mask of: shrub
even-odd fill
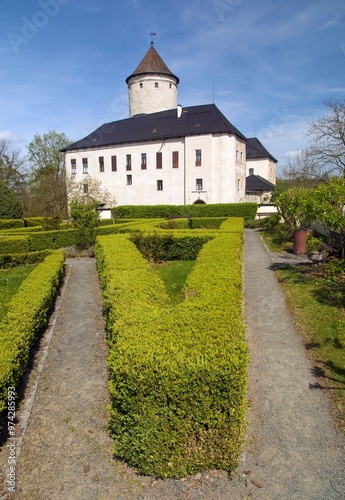
[[[114,439],[114,453],[127,461],[141,473],[162,477],[180,477],[213,468],[231,471],[236,467],[243,442],[245,407],[246,374],[248,359],[242,314],[242,234],[221,233],[202,247],[185,287],[186,300],[175,307],[171,306],[163,283],[153,272],[148,263],[132,243],[127,235],[97,237],[96,254],[102,286],[109,350],[110,389],[112,401],[109,428]],[[187,241],[186,237],[179,240]]]
[[[20,228],[24,227],[24,220],[22,219],[0,219],[0,230],[11,229]]]
[[[152,232],[154,233],[144,233],[140,230],[135,232],[131,233],[131,240],[136,246],[145,258],[146,258],[151,262],[159,262],[173,260],[195,260],[201,248],[211,237],[192,237],[184,235],[171,234]]]
[[[68,229],[70,230],[43,231],[30,233],[28,237],[29,247],[30,251],[36,251],[48,249],[57,249],[61,248],[75,245],[75,229]]]
[[[219,229],[220,225],[228,218],[225,217],[194,217],[190,219],[189,220],[189,228],[192,229]]]
[[[64,263],[65,257],[63,251],[57,251],[50,255],[30,273],[8,305],[8,312],[0,323],[0,415],[5,411],[7,402],[7,388],[11,386],[16,387],[27,366],[31,347],[42,327],[46,324],[49,311],[52,305],[64,272]]]
[[[72,222],[75,229],[75,244],[78,249],[85,249],[94,245],[96,238],[96,228],[98,225],[99,217],[99,213],[96,209],[99,202],[93,201],[88,204],[73,201],[70,206],[70,213]]]
[[[27,252],[29,251],[28,237],[23,235],[17,236],[8,236],[0,237],[0,254],[11,254]]]
[[[20,265],[34,264],[35,263],[42,262],[47,256],[51,254],[52,250],[45,250],[41,251],[25,253],[10,254],[0,255],[0,268],[4,268],[13,267]]]
[[[34,227],[43,226],[44,220],[46,218],[42,217],[33,217],[29,218],[24,218],[25,227]]]
[[[183,217],[242,217],[245,219],[255,219],[257,210],[257,204],[253,203],[231,203],[229,204],[191,205],[179,205],[133,206],[120,206],[113,209],[113,213],[116,219],[141,218],[160,218]]]

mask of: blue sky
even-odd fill
[[[104,123],[128,117],[128,100],[125,80],[137,66],[150,46],[150,31],[156,32],[155,47],[172,72],[180,78],[178,100],[183,107],[214,102],[233,124],[248,137],[257,136],[278,160],[280,168],[294,152],[306,144],[305,134],[310,120],[325,113],[324,100],[345,98],[345,0],[176,0],[2,0],[2,14],[0,22],[0,137],[7,137],[24,152],[36,133],[41,134],[53,129],[64,133],[73,141],[80,139]]]

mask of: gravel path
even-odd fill
[[[222,471],[210,471],[179,481],[157,481],[152,478],[139,476],[125,464],[112,459],[112,442],[106,431],[108,395],[107,388],[106,349],[98,278],[94,259],[67,259],[68,272],[56,312],[43,338],[39,356],[30,377],[24,401],[19,410],[18,445],[19,456],[16,472],[17,491],[14,498],[22,499],[103,500],[199,499],[234,500],[247,499],[284,500],[299,499],[336,500],[345,498],[345,439],[336,429],[324,395],[320,390],[311,389],[315,382],[301,339],[296,334],[268,255],[256,231],[246,230],[244,277],[247,332],[251,358],[248,395],[250,400],[248,445],[233,481]],[[4,445],[0,453],[0,469],[3,476],[7,473],[8,448]],[[6,492],[4,483],[1,498],[11,498]],[[274,263],[279,264],[279,256],[274,255]]]

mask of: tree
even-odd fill
[[[23,217],[23,210],[22,205],[19,199],[13,190],[8,187],[4,182],[0,181],[0,218],[12,219],[21,218]]]
[[[32,214],[46,216],[66,218],[67,214],[67,201],[66,174],[64,162],[64,155],[60,150],[71,142],[66,135],[52,130],[42,136],[36,134],[28,146],[28,158],[31,169],[31,193],[32,201],[31,210]]]
[[[287,178],[314,179],[326,181],[335,176],[341,176],[345,177],[345,100],[338,101],[334,100],[330,100],[325,102],[328,112],[325,116],[320,117],[310,122],[307,135],[310,139],[308,146],[303,150],[299,151],[295,159],[289,163],[282,171]]]
[[[107,189],[102,188],[101,180],[93,178],[89,175],[85,175],[82,181],[77,182],[73,177],[68,177],[67,188],[68,198],[69,202],[76,202],[84,204],[94,201],[99,205],[104,205],[110,208],[114,207],[116,204],[116,200]]]
[[[14,147],[8,139],[2,138],[0,141],[0,181],[7,185],[15,194],[21,198],[27,186],[27,176],[28,172],[27,169],[26,158],[21,154],[20,150]]]
[[[105,205],[109,208],[113,207],[116,202],[108,190],[102,189],[100,180],[93,178],[87,174],[82,181],[76,182],[74,178],[69,178],[67,187],[70,213],[70,217],[76,230],[76,244],[77,248],[82,249],[88,248],[95,243],[96,235],[95,230],[99,223],[99,216],[100,212],[96,209],[101,205]]]
[[[310,227],[310,223],[316,219],[312,209],[312,205],[310,197],[311,190],[306,187],[297,186],[284,191],[275,190],[272,196],[271,200],[275,205],[280,216],[284,221],[287,227],[292,231],[296,229],[304,229]]]
[[[312,208],[315,220],[319,220],[326,230],[340,233],[342,244],[342,258],[345,258],[345,178],[334,178],[327,184],[321,184],[311,193]]]

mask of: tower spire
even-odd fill
[[[150,35],[151,39],[151,46],[154,46],[154,36],[156,36],[156,33],[152,31],[151,31]]]

